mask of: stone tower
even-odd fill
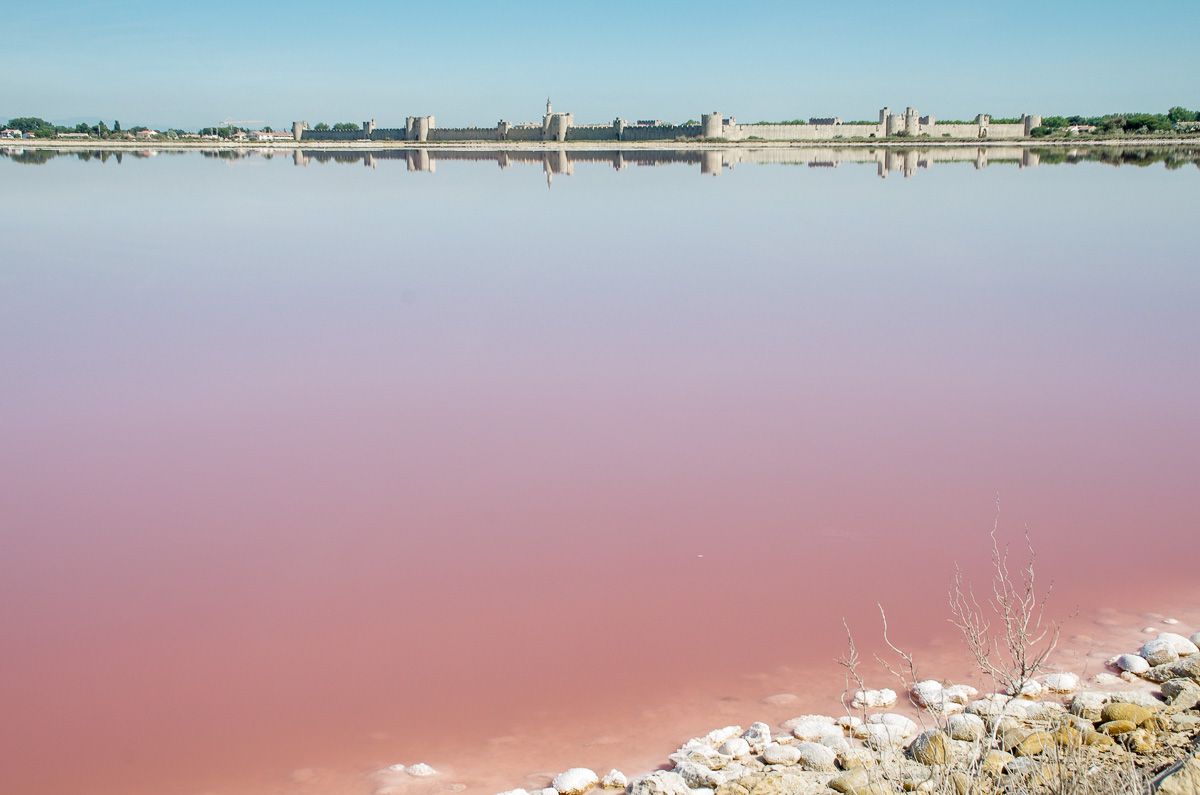
[[[723,136],[723,117],[721,113],[717,111],[701,115],[701,136],[705,138],[719,138]]]

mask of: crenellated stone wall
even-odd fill
[[[309,129],[306,122],[293,122],[293,134],[297,141],[384,141],[401,140],[415,142],[522,141],[563,142],[572,141],[672,141],[680,139],[718,139],[730,141],[823,141],[845,139],[891,138],[1013,139],[1027,137],[1042,123],[1039,115],[1023,115],[1019,123],[993,124],[987,114],[979,114],[973,122],[955,124],[937,123],[933,115],[921,116],[914,107],[907,107],[903,114],[893,113],[886,107],[880,109],[877,124],[844,124],[837,118],[814,119],[808,124],[740,124],[716,111],[701,114],[700,124],[669,125],[665,124],[630,125],[619,117],[610,124],[575,125],[572,113],[553,112],[548,104],[540,126],[533,124],[513,125],[503,120],[491,127],[437,128],[434,116],[409,116],[404,128],[377,128],[373,120],[363,123],[361,130],[339,131],[317,131]]]

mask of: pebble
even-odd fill
[[[437,771],[429,765],[424,763],[418,763],[408,767],[407,772],[410,776],[417,777],[428,777],[437,775]]]
[[[1162,623],[1170,625],[1176,625],[1180,622],[1174,618],[1169,617],[1162,619]]]

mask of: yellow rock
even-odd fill
[[[922,733],[913,741],[909,749],[913,759],[921,764],[929,766],[938,765],[945,765],[947,760],[946,736],[941,731],[931,730]]]
[[[981,771],[992,776],[999,776],[1006,764],[1014,758],[1011,754],[998,750],[989,750],[985,756],[981,765]]]
[[[1039,731],[1030,734],[1021,741],[1013,750],[1014,755],[1019,757],[1036,755],[1042,753],[1050,747],[1054,745],[1055,741],[1054,737],[1049,732]]]
[[[885,784],[879,774],[860,767],[846,772],[830,781],[828,786],[835,791],[844,795],[890,795],[894,792],[893,788]]]
[[[1110,736],[1114,736],[1132,732],[1138,728],[1136,724],[1129,720],[1113,720],[1099,726],[1097,731]]]
[[[1147,754],[1151,752],[1155,749],[1157,743],[1155,737],[1144,729],[1135,729],[1137,730],[1121,735],[1120,740],[1130,750],[1139,754]]]
[[[1056,744],[1061,747],[1080,747],[1083,743],[1083,737],[1082,733],[1070,725],[1064,724],[1057,729],[1054,733],[1054,739]]]
[[[1154,714],[1147,708],[1131,704],[1121,703],[1112,703],[1104,706],[1101,712],[1101,723],[1106,723],[1114,721],[1130,721],[1136,726]]]
[[[1139,727],[1151,733],[1158,733],[1170,730],[1170,723],[1163,717],[1156,715],[1152,715],[1148,718],[1140,723]]]
[[[1084,733],[1083,738],[1084,744],[1088,746],[1105,747],[1114,745],[1115,742],[1112,737],[1095,731]]]
[[[999,738],[1001,747],[1006,750],[1011,751],[1018,746],[1032,733],[1032,730],[1022,727],[1015,727],[1004,731]]]

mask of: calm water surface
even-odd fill
[[[950,667],[944,594],[954,560],[978,573],[998,499],[1003,530],[1032,532],[1061,614],[1079,608],[1078,645],[1115,626],[1136,634],[1148,610],[1195,618],[1200,416],[1197,153],[1029,154],[1014,150],[614,153],[377,153],[62,155],[11,148],[0,157],[0,618],[1,791],[28,794],[371,793],[374,769],[424,760],[447,772],[428,788],[497,792],[568,765],[650,767],[689,732],[834,703],[843,616],[870,637],[879,600],[903,641]],[[780,689],[805,695],[796,707],[768,708],[757,700]]]

